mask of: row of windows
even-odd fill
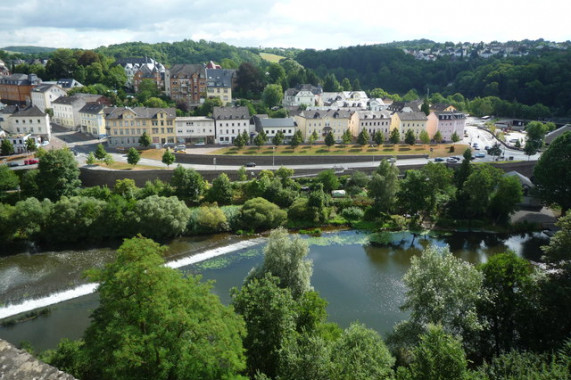
[[[184,134],[182,133],[189,134],[195,133],[195,130],[193,129],[186,129],[186,131],[184,131],[180,129],[178,129],[177,132],[179,134]],[[206,128],[203,128],[202,131],[202,133],[206,133]],[[201,133],[200,129],[196,129],[196,133]],[[212,133],[212,129],[209,129],[208,132],[211,133]]]
[[[364,126],[387,126],[388,124],[388,122],[362,122],[361,125]]]
[[[29,124],[33,124],[33,120],[31,119],[28,120]],[[26,120],[24,119],[22,119],[22,124],[26,124]],[[41,123],[40,119],[36,119],[38,125],[39,124]],[[19,124],[19,119],[15,119],[16,124]]]

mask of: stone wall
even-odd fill
[[[38,360],[25,351],[17,349],[9,343],[0,338],[0,379],[13,380],[75,380],[74,377]]]

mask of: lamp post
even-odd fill
[[[276,166],[275,165],[275,146],[272,146],[272,167]]]

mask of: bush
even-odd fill
[[[229,227],[225,213],[215,204],[208,206],[202,206],[196,209],[194,209],[189,220],[189,229],[197,233],[212,233],[226,231],[230,228]]]
[[[364,211],[361,209],[357,207],[349,207],[342,210],[341,214],[345,219],[350,220],[357,220],[362,219],[364,215]]]
[[[240,212],[240,218],[243,228],[249,230],[265,230],[279,227],[284,224],[287,219],[287,213],[275,204],[270,202],[263,198],[259,197],[246,201]]]

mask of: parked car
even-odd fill
[[[249,162],[244,165],[247,167],[255,167],[256,165],[256,163],[254,162]]]
[[[446,159],[446,162],[449,163],[457,163],[457,162],[454,158],[450,157]]]
[[[37,164],[39,161],[36,159],[27,159],[24,161],[24,165],[30,165]]]
[[[481,152],[478,153],[474,155],[476,156],[473,157],[478,158],[484,158],[486,156],[485,153]]]
[[[19,163],[15,162],[9,162],[8,165],[8,167],[15,167],[19,166]]]
[[[437,157],[433,160],[436,162],[442,162],[445,160],[441,157]]]
[[[186,146],[183,144],[181,145],[177,145],[174,149],[175,152],[184,151],[186,150]]]

